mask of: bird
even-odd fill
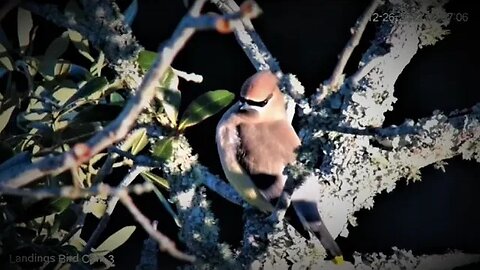
[[[240,90],[239,100],[230,107],[222,116],[217,126],[215,139],[220,160],[226,178],[233,187],[246,202],[261,211],[267,213],[274,211],[276,202],[282,194],[286,181],[286,177],[283,173],[284,168],[296,160],[297,150],[301,145],[301,141],[287,117],[285,98],[279,87],[279,78],[269,70],[256,72],[244,82]],[[291,199],[291,209],[286,213],[294,213],[294,217],[301,222],[302,229],[315,235],[333,259],[334,263],[339,264],[343,263],[343,255],[338,245],[322,221],[317,203],[320,190],[312,189],[314,183],[310,180],[305,182],[293,192]]]

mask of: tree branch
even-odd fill
[[[393,103],[397,101],[393,95],[395,82],[406,66],[421,47],[433,44],[444,37],[448,31],[443,29],[449,24],[448,15],[441,5],[428,2],[418,2],[416,7],[405,2],[400,1],[390,4],[391,9],[387,12],[399,14],[397,19],[391,22],[383,21],[372,45],[363,56],[360,67],[362,77],[357,74],[346,80],[340,91],[344,101],[341,107],[344,120],[339,123],[343,126],[358,127],[376,127],[381,126],[384,120],[384,113],[393,109]],[[432,33],[431,28],[439,29]],[[363,67],[369,68],[363,71]],[[376,65],[371,65],[372,61]],[[361,79],[362,83],[358,84]]]
[[[383,1],[380,0],[372,0],[372,1],[365,11],[363,15],[356,21],[355,26],[351,30],[352,35],[350,39],[344,48],[339,57],[339,61],[337,63],[331,76],[325,85],[333,90],[331,91],[336,91],[345,67],[352,53],[355,48],[359,43],[365,29],[372,15],[376,9],[378,5]]]
[[[408,121],[403,125],[396,128],[396,135],[386,137],[387,139],[387,147],[393,148],[388,153],[389,161],[398,166],[415,170],[455,156],[460,155],[466,160],[473,159],[480,163],[480,103],[471,109],[463,111],[463,115],[450,117],[438,112],[429,118],[420,119],[417,123],[412,126],[412,121]],[[412,134],[407,131],[413,129],[419,132]],[[406,133],[401,131],[406,129]],[[386,131],[387,134],[392,131]]]
[[[104,214],[97,225],[97,226],[90,236],[83,250],[84,253],[89,253],[92,247],[95,245],[98,238],[100,236],[107,226],[111,216],[120,198],[118,194],[114,194],[110,196],[107,204],[107,208]],[[144,171],[148,170],[148,168],[135,166],[130,171],[124,178],[121,182],[118,187],[121,188],[127,188],[135,180],[138,175]]]
[[[240,21],[236,21],[233,25],[234,32],[238,43],[242,48],[252,64],[257,70],[270,70],[279,76],[286,92],[290,95],[290,97],[298,101],[303,97],[304,92],[304,88],[298,80],[293,74],[283,74],[279,65],[275,58],[271,54],[254,28],[253,24],[249,18],[244,18]],[[233,0],[210,0],[225,14],[235,12],[239,12],[243,6],[239,7]],[[294,103],[290,101],[289,105],[294,107]],[[293,117],[293,112],[290,112],[291,116]]]
[[[130,212],[137,221],[144,229],[149,235],[159,243],[160,250],[165,251],[175,258],[189,262],[195,262],[195,257],[182,252],[177,249],[175,243],[166,236],[155,229],[150,220],[140,212],[133,202],[130,196],[125,192],[121,192],[119,195],[119,199]]]

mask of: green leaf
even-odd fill
[[[67,34],[69,33],[65,32],[62,35],[54,39],[47,48],[45,52],[44,59],[44,61],[56,61],[67,49],[69,44],[69,40]]]
[[[216,90],[214,91],[210,91],[202,95],[195,100],[189,105],[184,113],[179,125],[178,130],[182,131],[187,127],[195,125],[218,112],[224,108],[229,105],[234,98],[234,94],[226,90]]]
[[[89,60],[90,62],[94,62],[95,61],[93,57],[92,57],[90,53],[88,40],[83,37],[79,32],[70,29],[69,28],[68,33],[69,38],[77,49],[79,53]]]
[[[83,67],[69,62],[65,60],[60,60],[56,61],[42,61],[39,70],[40,74],[48,80],[51,80],[58,76],[63,77],[68,75],[78,80],[85,80],[91,77],[90,72]]]
[[[98,121],[103,122],[108,122],[114,120],[119,114],[123,108],[122,106],[106,104],[97,104],[89,106],[82,110],[78,112],[72,120],[71,123],[79,123],[94,122]]]
[[[110,95],[110,103],[112,104],[119,105],[123,105],[125,102],[125,98],[124,100],[123,96],[118,93],[115,92]]]
[[[162,162],[167,160],[172,156],[173,152],[173,145],[172,145],[174,138],[172,137],[166,137],[156,143],[153,148],[153,152],[152,154],[154,158]]]
[[[142,129],[142,130],[139,134],[134,141],[132,145],[131,152],[134,155],[138,154],[141,150],[143,150],[146,145],[148,144],[148,140],[147,131],[146,129]]]
[[[25,52],[25,51],[28,46],[30,42],[30,33],[32,29],[33,23],[32,19],[31,14],[29,11],[25,10],[22,8],[18,8],[17,23],[17,27],[18,39],[19,43],[22,53]]]
[[[59,213],[65,210],[72,202],[72,200],[68,198],[58,198],[54,199],[48,198],[49,199],[44,199],[37,201],[30,205],[25,207],[24,211],[19,215],[22,215],[18,218],[18,222],[29,220],[31,220],[38,217],[47,216],[55,213]]]
[[[143,71],[146,71],[150,69],[154,62],[157,56],[157,53],[155,52],[150,51],[146,50],[144,50],[140,52],[138,56],[137,61],[140,67]]]
[[[133,0],[127,9],[125,10],[124,15],[124,20],[127,24],[131,26],[134,20],[138,10],[138,2],[137,0]]]
[[[81,98],[87,98],[91,95],[98,91],[102,91],[108,86],[108,82],[106,78],[104,77],[95,77],[89,81],[82,87],[68,100],[66,101],[64,106],[67,106]]]
[[[3,130],[7,125],[8,124],[12,113],[15,108],[15,106],[12,106],[2,112],[0,115],[0,134]]]
[[[127,151],[132,148],[132,146],[144,135],[141,135],[145,132],[146,134],[146,128],[139,128],[132,132],[123,143],[120,148],[123,151]]]
[[[101,75],[101,71],[105,64],[105,54],[102,52],[100,52],[96,63],[90,68],[90,72],[95,76],[99,76]]]
[[[59,88],[51,95],[58,101],[58,105],[63,106],[66,102],[68,100],[78,91],[76,88],[69,87],[68,85],[59,85]]]
[[[68,198],[64,198],[62,197],[57,199],[56,199],[51,202],[48,207],[49,208],[53,211],[52,212],[56,213],[64,211],[72,202],[72,200]]]
[[[177,121],[178,117],[178,113],[181,101],[181,91],[180,91],[176,89],[165,88],[160,90],[162,92],[163,98],[161,102],[162,105],[169,120],[176,126]]]
[[[137,227],[133,226],[126,226],[121,229],[108,237],[105,241],[96,248],[96,252],[95,252],[97,256],[103,256],[107,254],[116,249],[126,242],[133,233]]]
[[[171,189],[170,188],[168,181],[164,178],[157,175],[149,171],[145,171],[141,173],[142,178],[146,181],[152,182],[157,184],[161,186],[163,188],[167,190]]]
[[[181,224],[179,219],[175,212],[172,208],[170,204],[163,194],[154,186],[153,185],[153,190],[157,197],[170,215],[171,215],[175,222],[178,227],[181,227]]]
[[[89,122],[87,123],[78,123],[70,124],[66,127],[55,131],[55,136],[58,134],[61,140],[71,143],[82,141],[84,141],[100,130],[102,127],[101,123],[97,122]]]
[[[171,67],[169,67],[163,77],[160,84],[160,88],[156,96],[156,98],[160,100],[167,116],[174,125],[176,125],[181,99],[181,93],[178,89],[179,80],[178,77]]]
[[[13,63],[8,53],[6,48],[0,43],[0,67],[2,67],[9,71],[13,71],[14,69]]]

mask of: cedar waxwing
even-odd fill
[[[245,201],[264,212],[270,212],[275,210],[275,202],[281,195],[285,186],[286,177],[283,173],[285,166],[296,159],[296,150],[301,143],[293,127],[287,119],[284,97],[278,86],[278,78],[269,71],[262,71],[253,75],[243,84],[240,94],[240,100],[229,108],[220,120],[216,130],[216,139],[217,147],[224,172],[228,180]],[[311,188],[312,181],[306,181],[293,193],[291,204],[297,219],[301,222],[304,229],[314,234],[334,259],[335,264],[343,262],[342,252],[322,221],[318,210],[317,201],[320,190]]]

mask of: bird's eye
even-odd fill
[[[240,97],[240,102],[243,103],[247,103],[249,105],[253,106],[262,107],[266,106],[269,101],[273,96],[273,94],[270,94],[267,98],[261,101],[254,101],[249,99],[243,98],[245,97]]]

